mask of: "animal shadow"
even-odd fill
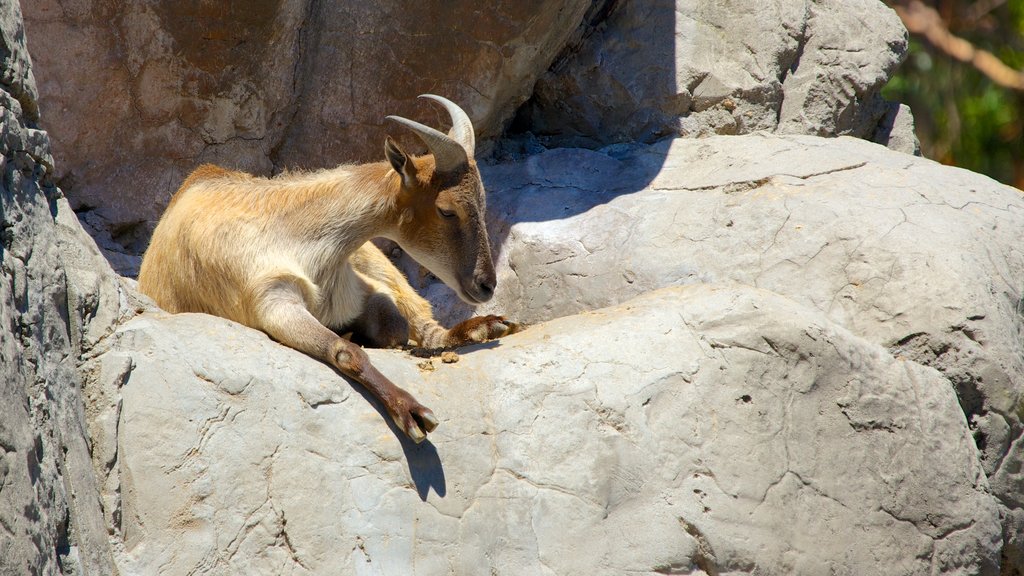
[[[376,410],[398,440],[403,450],[412,480],[421,500],[426,501],[431,489],[440,497],[445,497],[447,491],[445,475],[439,454],[435,445],[430,441],[429,437],[419,444],[412,441],[394,422],[382,403],[359,383],[352,381],[346,377],[345,380]]]

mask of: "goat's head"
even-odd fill
[[[467,114],[453,102],[437,95],[421,95],[443,104],[451,117],[453,126],[447,135],[417,122],[396,116],[387,116],[412,130],[426,145],[432,154],[422,157],[413,157],[407,154],[389,137],[385,142],[385,154],[391,165],[401,178],[401,190],[398,200],[399,218],[395,240],[415,259],[448,285],[465,301],[474,304],[485,302],[493,296],[496,280],[485,223],[485,193],[474,158],[475,142],[474,129]]]

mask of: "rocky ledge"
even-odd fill
[[[421,573],[723,573],[754,570],[759,573],[997,574],[1020,565],[1021,305],[1024,258],[1014,244],[1024,226],[1024,197],[985,178],[854,139],[752,135],[589,150],[560,149],[485,170],[500,271],[499,292],[490,308],[533,324],[521,334],[460,352],[459,363],[430,365],[401,351],[371,351],[373,362],[437,412],[443,423],[424,446],[406,444],[367,397],[329,368],[246,328],[213,317],[145,311],[99,342],[84,365],[87,418],[116,560],[126,573]],[[429,282],[426,287],[449,319],[466,313]]]

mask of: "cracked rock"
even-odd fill
[[[420,141],[385,124],[385,115],[396,114],[432,124],[448,120],[415,96],[429,91],[458,102],[474,120],[480,142],[497,136],[583,19],[589,0],[500,0],[483,9],[473,0],[436,4],[395,1],[363,3],[304,0],[266,0],[226,5],[160,0],[155,2],[34,0],[23,2],[41,96],[51,114],[43,120],[53,139],[59,180],[77,211],[94,211],[92,230],[122,274],[137,273],[137,256],[168,201],[187,174],[200,163],[210,162],[266,175],[284,169],[316,169],[353,161],[384,160],[382,142],[389,131],[420,151]]]
[[[851,138],[761,135],[668,140],[654,145],[600,151],[560,150],[536,154],[520,164],[498,165],[483,173],[490,192],[492,236],[500,247],[497,296],[476,313],[499,313],[529,323],[608,306],[659,287],[707,282],[748,284],[776,292],[827,314],[834,322],[904,358],[936,368],[948,379],[972,428],[994,494],[1009,513],[1021,514],[1024,490],[1024,423],[1024,342],[1023,338],[1024,258],[1017,245],[1024,226],[1024,195],[985,177]],[[467,312],[441,289],[429,288],[439,306],[455,319]],[[1017,535],[1007,532],[1007,544],[1015,558],[1023,557]],[[613,174],[598,184],[594,174]]]
[[[79,225],[64,196],[52,183],[53,160],[46,133],[38,129],[39,111],[36,86],[27,50],[19,2],[0,2],[0,575],[113,574],[115,569],[90,456],[92,439],[87,434],[87,417],[83,412],[82,377],[76,369],[79,358],[112,331],[122,312],[119,281]]]
[[[670,135],[703,136],[714,134],[743,134],[761,131],[828,136],[849,135],[870,139],[891,105],[883,101],[879,92],[907,52],[906,29],[892,10],[876,0],[787,0],[775,2],[738,2],[652,0],[641,2],[614,2],[605,20],[540,78],[533,97],[519,113],[518,125],[533,132],[544,144],[595,148],[618,142],[653,142]],[[907,109],[901,122],[888,126],[885,139],[904,150],[914,131]]]
[[[439,573],[598,574],[694,572],[825,573],[839,565],[848,574],[998,573],[1001,532],[999,513],[954,392],[942,374],[857,337],[814,308],[757,288],[702,285],[661,289],[609,308],[544,322],[494,344],[462,349],[460,362],[430,373],[417,370],[416,358],[400,351],[369,351],[373,363],[438,413],[443,423],[421,446],[409,442],[364,398],[314,407],[299,398],[309,389],[350,391],[351,385],[330,368],[237,324],[202,315],[146,313],[122,325],[109,341],[115,362],[128,355],[135,367],[120,386],[119,447],[110,473],[119,478],[122,521],[112,528],[125,545],[116,557],[122,573],[260,574],[299,573]],[[252,380],[241,392],[225,389],[228,378]]]

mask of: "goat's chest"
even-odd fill
[[[362,314],[367,294],[366,284],[346,261],[315,280],[319,289],[320,303],[319,310],[314,312],[321,323],[329,327],[336,328],[347,325]]]

